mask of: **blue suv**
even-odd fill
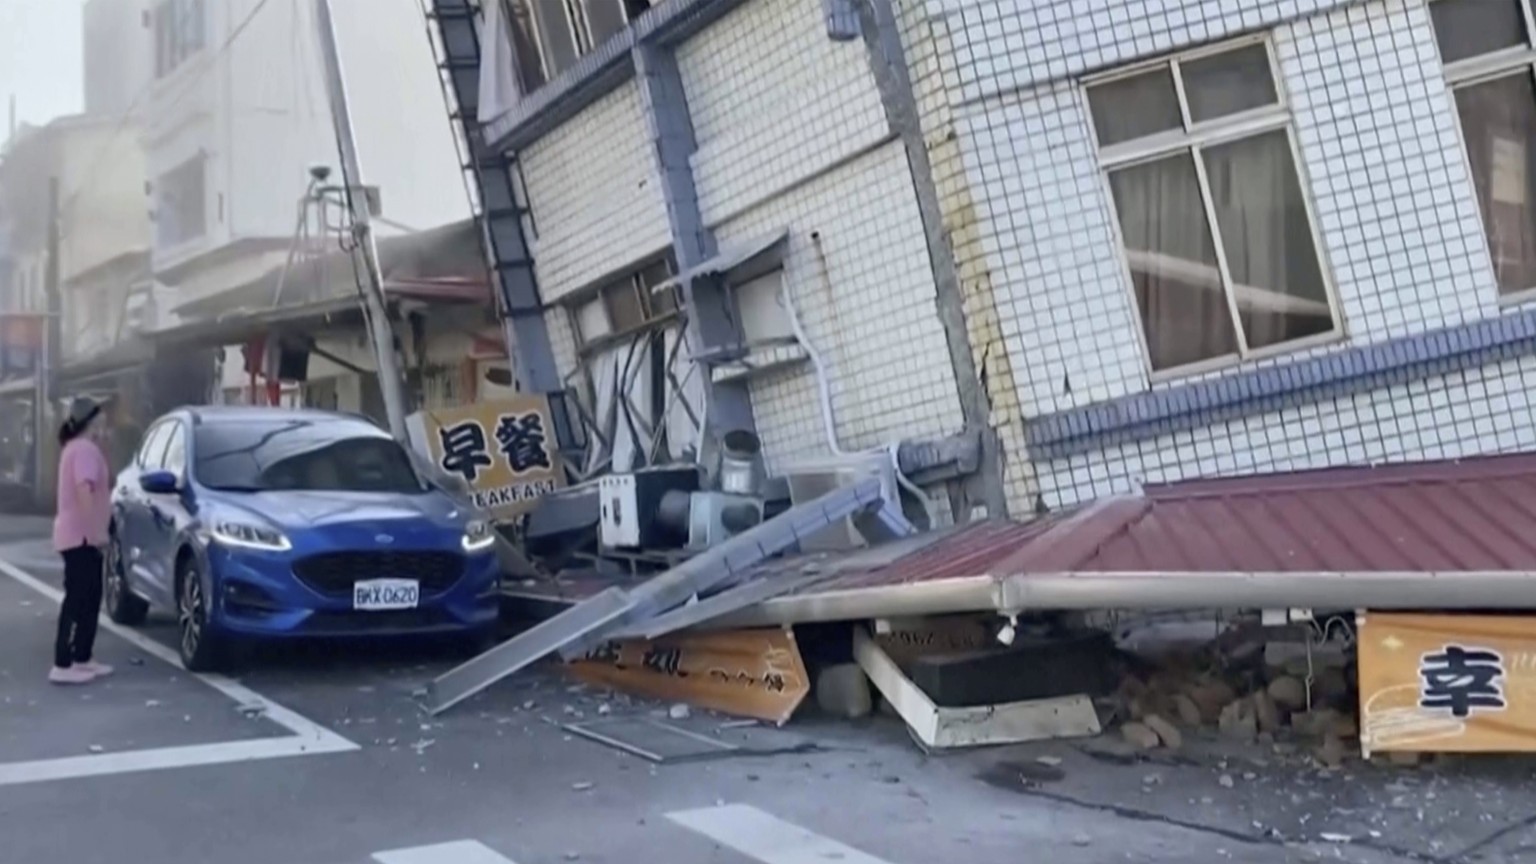
[[[180,659],[192,672],[217,669],[232,642],[267,638],[432,635],[466,636],[482,647],[494,639],[499,607],[499,569],[492,526],[423,476],[411,453],[374,424],[357,416],[321,411],[242,407],[199,407],[172,412],[151,425],[133,461],[116,479],[105,588],[107,612],[119,624],[140,625],[151,605],[177,612]]]

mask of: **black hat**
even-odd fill
[[[78,431],[82,429],[96,417],[102,410],[102,404],[89,397],[81,396],[72,400],[65,423],[68,428]]]

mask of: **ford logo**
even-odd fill
[[[376,542],[381,545],[388,545],[393,543],[394,539],[391,535],[385,534],[380,534],[375,537]]]

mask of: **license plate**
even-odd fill
[[[365,611],[412,609],[417,608],[419,601],[419,583],[415,580],[393,579],[381,579],[357,582],[354,586],[354,609]]]

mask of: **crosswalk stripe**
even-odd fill
[[[380,864],[516,864],[514,862],[482,844],[474,841],[459,841],[442,844],[375,853],[372,858]]]
[[[888,864],[883,860],[780,819],[759,809],[744,804],[729,804],[715,807],[675,812],[666,815],[669,820],[711,839],[719,844],[765,864],[827,864],[830,860],[842,864]]]

